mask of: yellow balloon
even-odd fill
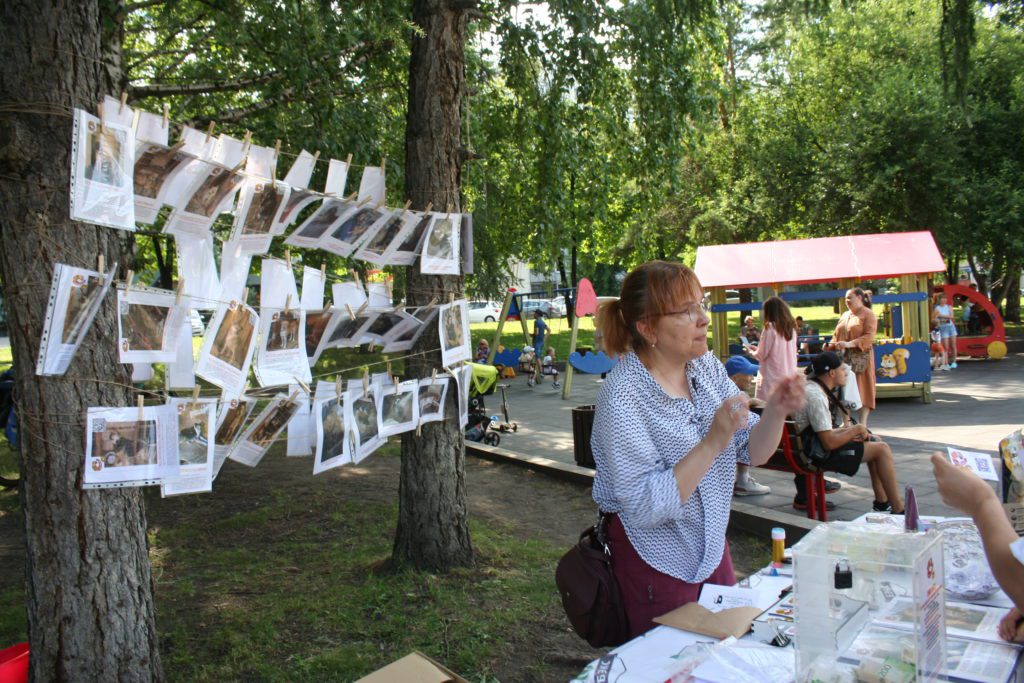
[[[989,343],[986,350],[989,358],[996,359],[1002,359],[1007,354],[1007,347],[1005,343],[997,340]]]

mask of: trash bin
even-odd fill
[[[591,448],[591,440],[595,411],[595,405],[583,405],[572,409],[572,422],[574,442],[574,455],[576,464],[583,467],[595,468],[595,465]]]

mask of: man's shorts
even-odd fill
[[[826,459],[819,465],[819,469],[854,476],[860,467],[864,454],[864,442],[858,441],[852,441],[839,448],[831,451]]]

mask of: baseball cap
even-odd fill
[[[804,373],[812,377],[824,375],[833,370],[843,365],[843,360],[838,354],[832,351],[825,351],[815,356],[812,360],[810,365],[806,369]]]
[[[729,377],[738,374],[756,375],[758,371],[759,366],[749,361],[746,357],[737,355],[731,357],[726,361],[725,366],[727,373]]]

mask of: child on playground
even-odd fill
[[[553,388],[559,388],[560,384],[558,380],[559,372],[554,364],[556,361],[556,353],[554,347],[548,347],[542,362],[542,375],[549,375],[553,377]]]
[[[476,352],[476,363],[486,363],[490,353],[489,344],[486,339],[482,338],[479,341]]]
[[[951,370],[948,364],[948,359],[945,347],[942,343],[941,333],[939,327],[939,320],[933,319],[931,325],[930,339],[932,356],[931,361],[932,370],[945,371]]]

